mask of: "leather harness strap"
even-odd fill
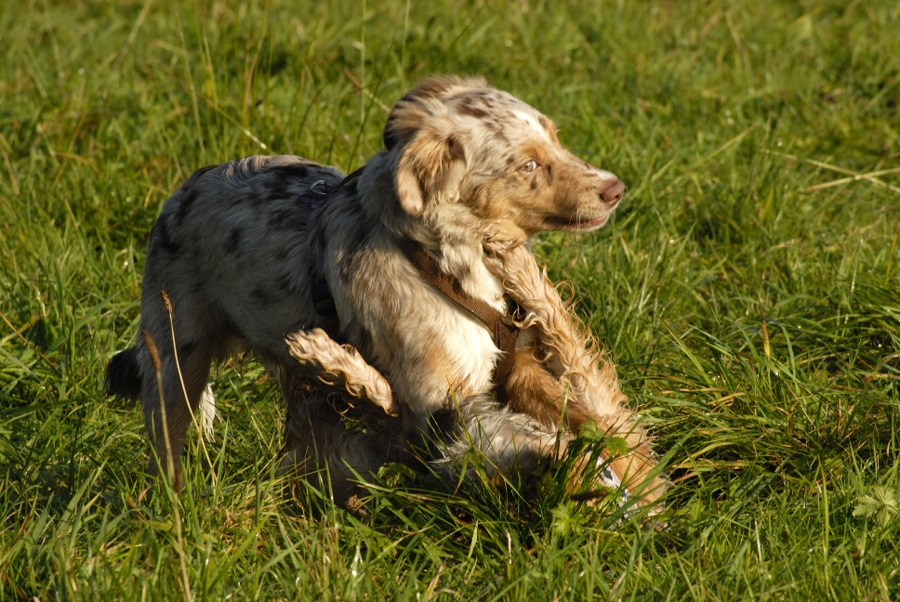
[[[410,239],[399,241],[399,246],[407,258],[425,279],[460,307],[476,318],[492,333],[495,344],[502,353],[494,370],[493,383],[498,390],[504,385],[512,370],[514,363],[515,346],[519,330],[514,321],[513,316],[518,310],[518,306],[506,296],[507,311],[503,313],[495,309],[485,302],[470,295],[463,289],[458,279],[443,272],[434,259],[421,245]]]
[[[397,243],[409,261],[425,279],[456,304],[482,323],[492,335],[494,343],[501,353],[493,375],[493,382],[498,398],[503,398],[503,386],[511,373],[514,363],[515,346],[519,331],[513,318],[520,310],[513,300],[506,296],[507,309],[505,313],[498,311],[485,302],[470,295],[463,289],[458,279],[443,272],[434,259],[420,244],[410,239],[403,239]],[[336,310],[333,298],[324,275],[310,267],[310,296],[316,311],[322,316],[331,319],[336,319]],[[361,167],[332,188],[325,180],[316,181],[307,193],[298,197],[298,203],[313,210],[338,191],[347,183],[358,177],[362,171]],[[332,335],[338,331],[336,326]]]

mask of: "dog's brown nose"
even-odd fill
[[[600,194],[601,200],[607,204],[613,206],[617,205],[622,199],[625,189],[624,183],[620,179],[616,178],[605,184],[605,187]]]

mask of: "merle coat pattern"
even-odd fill
[[[161,363],[162,394],[145,338],[112,359],[107,372],[109,392],[142,400],[146,425],[164,469],[170,461],[177,486],[181,478],[180,460],[188,425],[203,396],[211,363],[242,347],[254,351],[278,379],[289,406],[286,461],[307,469],[328,466],[336,499],[344,502],[353,492],[352,473],[374,470],[412,435],[429,432],[437,415],[453,416],[440,423],[447,433],[444,460],[458,461],[470,446],[476,447],[491,470],[503,475],[532,469],[535,463],[564,449],[572,431],[559,434],[559,426],[576,428],[586,421],[598,422],[613,433],[627,434],[633,447],[627,461],[612,464],[616,480],[632,486],[651,475],[655,464],[645,436],[623,403],[613,372],[604,372],[605,383],[567,401],[563,379],[574,367],[545,368],[543,342],[554,348],[554,334],[523,330],[506,406],[492,396],[492,374],[499,352],[486,328],[425,281],[398,249],[398,241],[409,238],[419,243],[468,294],[504,310],[504,262],[488,256],[485,248],[521,249],[531,235],[548,230],[586,232],[604,225],[622,197],[624,186],[613,174],[590,166],[561,147],[552,122],[527,104],[476,79],[431,78],[402,98],[390,113],[384,132],[384,149],[369,160],[358,174],[344,182],[340,172],[296,156],[252,157],[199,170],[167,201],[151,233],[144,277],[140,328],[155,341]],[[312,341],[341,356],[341,343],[355,347],[364,370],[372,369],[369,392],[381,387],[382,409],[402,417],[389,422],[400,436],[367,438],[344,428],[321,386],[314,385],[324,368],[314,351],[300,358],[284,340],[290,332],[294,341]],[[315,278],[324,278],[333,297],[336,317],[318,314],[310,297]],[[311,188],[324,182],[333,191],[319,207],[310,207]],[[535,283],[519,297],[543,297],[543,283]],[[663,488],[656,478],[646,499],[655,499]],[[171,302],[171,317],[159,293],[164,290]],[[567,403],[574,420],[564,421]],[[562,307],[557,295],[547,303]]]

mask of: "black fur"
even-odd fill
[[[307,165],[282,165],[282,166],[269,167],[269,171],[276,173],[288,180],[304,180],[308,177],[309,169]]]
[[[140,397],[141,379],[137,348],[133,347],[116,354],[110,361],[107,367],[105,379],[107,394],[122,398],[135,400]]]
[[[241,230],[238,228],[234,228],[224,246],[224,250],[226,254],[230,254],[237,251],[241,241]]]
[[[180,244],[173,239],[169,230],[169,220],[166,216],[162,216],[156,223],[151,230],[150,245],[152,247],[158,245],[159,248],[171,255],[177,255],[180,250]]]

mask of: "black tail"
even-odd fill
[[[140,397],[141,383],[140,367],[138,361],[137,347],[132,347],[116,354],[110,361],[107,367],[105,381],[108,395],[135,400]]]

